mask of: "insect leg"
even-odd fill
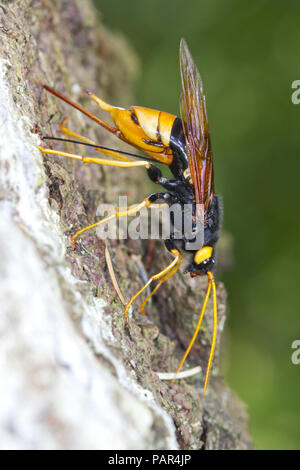
[[[62,132],[67,135],[70,136],[77,138],[77,139],[91,144],[95,144],[96,143],[91,140],[86,138],[85,137],[70,130],[66,127],[66,124],[68,120],[68,117],[65,117],[59,127]]]
[[[93,163],[103,165],[119,167],[125,168],[138,167],[144,167],[148,168],[150,165],[150,163],[144,160],[140,161],[116,161],[103,159],[95,157],[87,157],[79,155],[51,149],[42,147],[43,146],[38,146],[41,152],[54,155],[62,156],[75,159],[80,160],[87,163]],[[123,156],[117,152],[110,150],[103,149],[99,149],[102,153],[115,157],[113,158],[123,159]]]
[[[62,132],[69,136],[74,137],[79,140],[86,143],[91,144],[97,145],[95,142],[87,138],[68,129],[65,125],[68,119],[68,117],[66,117],[60,125],[60,128]],[[112,150],[107,150],[105,153],[108,155],[123,161],[134,161],[134,160],[124,156]],[[102,152],[104,153],[102,149],[96,148],[94,149],[100,152],[101,153]]]
[[[145,306],[146,304],[159,288],[159,287],[171,277],[175,274],[180,267],[182,263],[183,259],[183,254],[180,253],[180,258],[176,266],[166,275],[161,279],[151,293],[147,297],[142,304],[140,308],[140,312],[143,314],[147,314],[147,312],[145,310]]]
[[[78,235],[79,236],[84,232],[92,228],[94,228],[115,218],[119,218],[136,213],[137,212],[144,207],[152,207],[149,198],[145,198],[141,203],[128,206],[114,208],[113,210],[118,211],[108,216],[100,221],[91,225],[87,226],[75,233],[75,234],[72,238],[72,240],[76,247]]]
[[[175,258],[174,259],[165,269],[155,275],[151,276],[151,277],[148,281],[130,300],[127,304],[124,310],[124,315],[127,327],[129,326],[128,319],[128,310],[133,301],[150,285],[153,280],[157,280],[163,277],[171,271],[172,271],[175,266],[181,261],[182,255],[177,249],[172,249],[171,252]]]
[[[163,206],[160,204],[154,204],[155,200],[162,199],[168,195],[167,193],[155,193],[144,199],[141,203],[128,206],[114,208],[113,210],[118,211],[109,216],[91,225],[87,226],[75,233],[75,234],[72,238],[72,240],[75,245],[77,244],[76,239],[84,232],[90,229],[105,223],[114,218],[120,218],[125,216],[134,214],[144,207],[151,208],[160,208]]]
[[[163,283],[165,282],[177,272],[181,265],[183,260],[183,254],[180,254],[180,260],[177,265],[173,268],[173,270],[161,279],[157,285],[153,290],[147,297],[142,304],[140,308],[140,312],[143,314],[147,315],[147,312],[145,310],[145,306],[146,304],[151,298]],[[169,193],[157,193],[154,195],[158,196],[158,194],[160,199],[164,199],[168,205],[169,207],[172,203],[177,202],[177,200],[174,196]],[[177,249],[175,245],[172,241],[173,240],[169,239],[165,241],[167,249],[168,249],[171,253],[173,249]],[[162,205],[159,206],[153,205],[153,207],[162,207]],[[156,168],[152,164],[151,167]]]

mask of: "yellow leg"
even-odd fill
[[[174,249],[170,251],[175,257],[175,259],[162,271],[157,274],[152,276],[144,286],[133,296],[127,304],[124,310],[124,315],[127,327],[129,326],[128,317],[128,310],[130,306],[137,297],[150,285],[153,280],[155,280],[159,279],[169,273],[179,262],[182,258],[182,255],[178,250]]]
[[[178,262],[178,264],[166,275],[161,279],[151,293],[147,297],[142,304],[140,308],[140,312],[143,314],[147,315],[147,312],[145,311],[145,307],[147,303],[150,299],[164,282],[165,282],[171,277],[175,274],[180,267],[182,263],[183,259],[183,255],[181,253],[180,259]]]
[[[96,143],[89,139],[68,129],[65,125],[67,123],[68,119],[68,117],[65,117],[59,127],[60,127],[61,131],[67,135],[73,137],[74,137],[77,139],[90,144],[94,144]]]
[[[165,205],[161,204],[152,204],[147,198],[140,203],[128,206],[114,208],[113,210],[118,211],[113,214],[105,218],[98,222],[91,225],[87,226],[75,233],[75,234],[72,238],[72,242],[74,243],[76,248],[77,243],[76,238],[84,232],[95,227],[107,222],[115,218],[119,218],[127,215],[131,215],[139,211],[142,207],[152,208],[156,208],[158,209]]]
[[[146,161],[117,161],[102,159],[95,157],[87,157],[75,154],[68,153],[39,146],[40,152],[55,155],[62,156],[75,159],[80,160],[86,163],[94,163],[102,165],[112,166],[125,168],[138,167],[143,167],[150,168],[150,163]],[[114,153],[116,158],[120,158],[116,156],[116,155],[121,156],[116,152],[103,149],[102,153],[108,154],[112,156],[112,153]]]
[[[66,117],[60,125],[60,128],[62,132],[69,136],[74,137],[79,140],[86,143],[93,145],[97,145],[95,142],[79,134],[75,133],[67,128],[65,125],[68,119]],[[136,160],[131,159],[120,154],[112,150],[108,150],[104,151],[103,149],[95,148],[98,152],[107,154],[108,155],[114,158],[117,158],[118,160],[131,162]]]
[[[72,242],[76,245],[77,243],[76,238],[84,232],[90,229],[105,223],[114,218],[118,218],[133,214],[137,212],[144,207],[153,207],[148,199],[145,199],[145,200],[138,204],[133,205],[125,207],[116,208],[113,210],[119,210],[119,211],[105,218],[98,222],[83,228],[77,232],[75,234],[72,238]],[[121,211],[120,212],[120,209],[125,209]]]

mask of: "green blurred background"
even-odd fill
[[[299,237],[300,225],[298,213],[300,207],[299,174],[300,167],[299,148],[300,107],[291,103],[291,83],[300,77],[299,63],[300,45],[300,1],[253,0],[248,2],[237,0],[174,0],[170,1],[156,0],[95,0],[105,24],[108,28],[126,37],[141,59],[141,76],[136,89],[136,103],[178,114],[180,89],[178,54],[180,37],[186,39],[202,75],[206,90],[209,120],[214,152],[216,188],[225,201],[224,228],[234,236],[234,267],[221,275],[228,291],[227,353],[223,368],[226,379],[247,404],[251,420],[251,429],[257,449],[300,448],[300,367],[291,363],[291,341],[300,339],[299,276]]]

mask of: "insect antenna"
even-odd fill
[[[207,275],[210,283],[212,287],[213,307],[213,333],[211,346],[206,373],[204,387],[203,392],[203,396],[205,396],[205,394],[210,374],[210,371],[212,363],[216,341],[217,329],[217,302],[216,287],[214,277],[212,273],[208,271]]]
[[[42,140],[51,140],[60,141],[77,144],[83,145],[94,148],[103,150],[107,150],[120,153],[121,154],[128,156],[133,157],[152,162],[154,160],[153,159],[136,154],[124,151],[118,149],[118,150],[112,148],[89,143],[71,139],[67,139],[63,138],[48,136],[44,136],[43,135]]]
[[[208,281],[208,285],[204,300],[195,331],[193,336],[182,358],[175,374],[175,376],[171,383],[173,383],[177,375],[180,371],[195,341],[199,332],[204,315],[207,305],[211,290],[212,288],[213,294],[213,334],[209,357],[206,372],[203,393],[203,397],[205,396],[206,390],[208,383],[214,352],[216,342],[217,326],[217,302],[216,289],[214,277],[211,272],[207,272]]]

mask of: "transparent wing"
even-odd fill
[[[185,134],[187,151],[192,179],[195,190],[196,204],[204,204],[205,211],[209,207],[214,191],[213,167],[212,152],[208,124],[205,97],[202,80],[199,72],[195,64],[186,42],[182,39],[180,45],[180,67],[182,86],[182,94],[180,102],[180,110]]]

